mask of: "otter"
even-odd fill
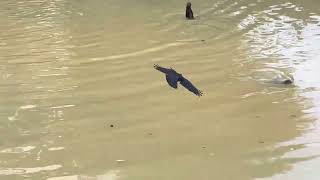
[[[294,80],[292,76],[292,78],[286,77],[288,78],[277,78],[270,81],[266,81],[269,83],[276,84],[288,85],[292,85],[294,84]]]
[[[289,79],[285,79],[287,80],[283,80],[282,83],[283,84],[288,85],[293,84],[293,80]]]
[[[194,19],[193,12],[191,6],[191,2],[187,2],[186,9],[186,14],[185,15],[187,19],[192,20]]]

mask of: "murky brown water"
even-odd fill
[[[136,180],[170,180],[174,179],[193,180],[236,180],[263,179],[318,180],[320,176],[319,168],[320,162],[320,122],[320,70],[320,0],[288,0],[284,1],[258,0],[201,0],[192,2],[197,21],[184,20],[185,1],[179,1],[71,0],[5,0],[0,3],[0,180],[40,179],[51,180],[98,179],[107,180],[121,179]],[[153,64],[172,67],[186,77],[206,93],[200,99],[181,87],[176,90],[169,87],[163,74],[153,69]],[[295,86],[278,85],[275,80],[284,77],[295,77]]]

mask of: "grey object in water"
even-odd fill
[[[269,83],[276,84],[290,85],[294,84],[294,79],[292,78],[276,78],[276,79],[269,81]]]
[[[277,84],[280,85],[292,85],[294,84],[294,80],[293,76],[289,74],[279,70],[271,68],[263,68],[265,69],[260,69],[255,71],[253,75],[253,78],[263,83]]]
[[[177,73],[174,69],[170,68],[165,68],[160,66],[156,64],[155,63],[154,68],[157,70],[165,74],[166,76],[166,80],[169,85],[170,86],[175,89],[179,88],[178,87],[178,82],[184,87],[191,92],[200,97],[201,96],[203,95],[203,92],[195,87],[190,81],[182,76],[182,74]]]

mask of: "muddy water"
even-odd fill
[[[287,1],[253,0],[212,0],[201,0],[193,3],[193,9],[197,20],[185,21],[184,14],[185,1],[154,1],[94,0],[90,1],[62,0],[4,0],[0,5],[0,180],[40,179],[52,180],[97,179],[109,180],[120,179],[136,180],[207,179],[233,180],[266,179],[315,180],[319,178],[320,126],[320,82],[319,78],[320,38],[320,3],[316,0],[291,0]],[[169,87],[163,74],[153,69],[153,64],[174,68],[205,93],[200,99],[181,86],[176,90]],[[290,77],[295,79],[295,85],[280,85],[276,80]]]

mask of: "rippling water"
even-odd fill
[[[3,0],[0,4],[0,179],[34,179],[57,180],[90,179],[138,179],[222,179],[264,179],[317,180],[320,174],[318,170],[320,146],[320,94],[320,61],[320,3],[316,0],[291,0],[287,1],[255,0],[202,0],[193,2],[193,9],[197,20],[187,22],[184,18],[185,1],[154,1],[94,0],[90,1],[76,0]],[[163,75],[153,69],[153,64],[171,67],[189,79],[206,94],[200,99],[179,86],[176,91],[168,86]],[[276,82],[287,77],[296,79],[294,85],[286,86]]]

